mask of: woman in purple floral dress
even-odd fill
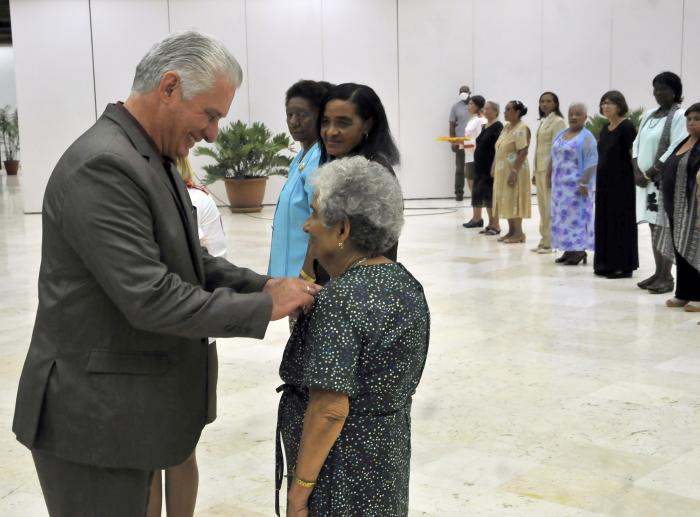
[[[554,261],[560,264],[573,265],[587,262],[586,249],[594,249],[594,176],[598,160],[596,140],[592,133],[584,127],[587,117],[587,108],[581,103],[574,103],[569,108],[568,117],[569,127],[556,135],[552,144],[550,168],[552,191],[551,217],[552,233],[552,247],[563,250],[564,254]]]

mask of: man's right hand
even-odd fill
[[[312,305],[315,297],[320,291],[321,287],[316,284],[311,284],[301,279],[295,278],[275,278],[267,281],[262,291],[271,295],[273,304],[272,308],[271,321],[279,320],[296,312],[303,307]]]
[[[451,144],[451,149],[453,152],[457,152],[459,149],[459,148],[458,144],[454,143]]]

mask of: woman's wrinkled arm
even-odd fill
[[[296,482],[296,478],[308,482],[315,482],[324,463],[331,449],[340,435],[349,412],[349,399],[346,394],[328,390],[313,388],[310,391],[310,399],[305,415],[299,451],[294,475],[295,479],[288,492],[288,515],[303,512],[306,506],[313,487],[304,487]]]

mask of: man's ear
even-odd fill
[[[168,71],[162,75],[158,88],[159,95],[164,101],[169,102],[172,98],[177,89],[180,87],[180,78],[178,74],[174,71]]]

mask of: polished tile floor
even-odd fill
[[[465,204],[445,200],[407,202],[406,226],[398,248],[401,260],[425,286],[432,313],[432,340],[428,363],[413,405],[413,447],[410,515],[451,516],[700,516],[700,328],[697,316],[664,307],[665,295],[648,295],[634,285],[652,269],[646,229],[640,234],[642,267],[634,279],[610,280],[595,277],[590,266],[564,267],[553,264],[554,255],[535,255],[528,250],[536,243],[537,219],[525,222],[529,243],[506,246],[460,226],[471,213]],[[275,322],[264,340],[220,339],[219,419],[204,431],[198,450],[201,477],[197,516],[273,516],[274,433],[279,381],[276,373],[287,334],[286,322]],[[0,177],[0,386],[0,516],[44,516],[46,512],[28,451],[16,443],[10,429],[17,382],[32,330],[40,252],[40,215],[22,215],[20,188],[23,179]],[[272,207],[255,217],[223,213],[233,262],[262,271],[266,269]]]

